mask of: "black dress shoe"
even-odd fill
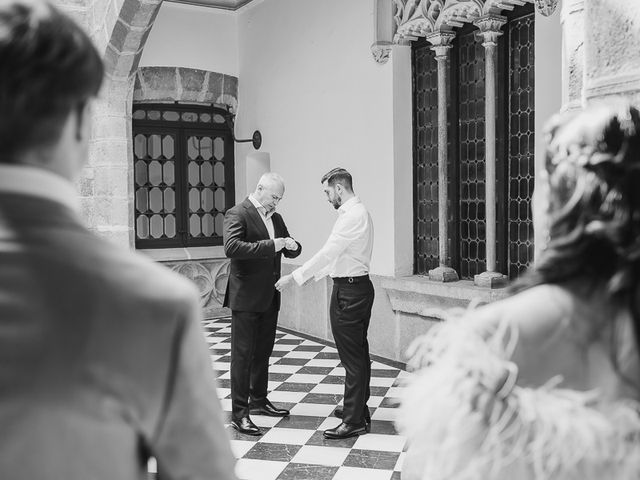
[[[231,426],[241,433],[254,436],[263,435],[259,428],[252,422],[249,416],[245,416],[238,419],[231,419]]]
[[[323,436],[328,439],[340,439],[352,437],[367,433],[366,430],[366,422],[360,425],[354,424],[348,424],[343,422],[338,426],[336,428],[330,429],[324,431]]]
[[[367,433],[370,433],[371,429],[371,419],[368,408],[366,409],[365,424],[365,428]],[[334,411],[334,416],[341,419],[344,417],[343,407],[338,405]]]
[[[268,416],[281,417],[289,416],[290,413],[289,410],[284,409],[275,407],[267,398],[263,403],[259,405],[251,404],[249,406],[251,415],[252,414],[264,415]]]

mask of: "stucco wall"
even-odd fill
[[[355,190],[370,210],[376,229],[372,272],[383,275],[394,275],[394,188],[407,188],[406,179],[394,185],[393,116],[393,59],[385,65],[375,64],[369,50],[373,37],[373,2],[366,0],[322,0],[280,0],[260,2],[240,12],[238,20],[240,61],[239,76],[239,101],[236,135],[248,137],[255,128],[263,133],[263,151],[269,152],[272,170],[282,174],[287,182],[286,195],[279,207],[291,231],[304,245],[303,253],[295,263],[303,262],[322,246],[337,215],[326,200],[319,181],[322,175],[335,166],[347,168],[353,174]],[[243,160],[251,149],[243,145],[237,149],[238,172],[236,189],[239,200],[246,192],[243,176]]]
[[[140,66],[169,66],[186,67],[238,76],[238,49],[237,14],[228,11],[163,1],[148,39],[140,61]]]

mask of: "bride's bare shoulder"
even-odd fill
[[[571,294],[561,287],[554,285],[540,285],[521,292],[505,299],[488,304],[466,313],[465,318],[481,331],[493,331],[497,326],[505,323],[517,329],[521,338],[534,339],[538,337],[546,337],[566,323],[572,314],[575,300]]]

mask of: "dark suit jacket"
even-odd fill
[[[189,281],[135,253],[117,247],[88,231],[71,211],[61,204],[33,196],[0,193],[0,479],[7,480],[134,480],[146,479],[146,462],[149,455],[155,455],[164,479],[234,479],[234,460],[223,424],[221,407],[216,395],[210,358],[201,325],[197,291]]]
[[[283,249],[276,253],[273,240],[269,236],[268,231],[259,212],[247,197],[243,202],[228,210],[225,215],[223,236],[225,253],[231,260],[230,271],[224,303],[233,310],[253,312],[263,312],[270,308],[274,294],[279,308],[280,294],[274,286],[280,276],[282,255],[288,258],[296,258],[301,252],[302,248],[299,242],[297,250]],[[290,236],[286,226],[280,214],[274,213],[271,218],[273,222],[275,238]]]

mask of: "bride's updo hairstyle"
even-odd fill
[[[625,102],[593,105],[577,113],[555,116],[546,126],[546,179],[542,177],[543,200],[546,220],[545,231],[547,241],[534,268],[513,285],[516,291],[543,283],[559,283],[574,279],[584,279],[594,288],[605,288],[610,296],[629,303],[638,335],[638,317],[637,292],[640,287],[640,112]]]

